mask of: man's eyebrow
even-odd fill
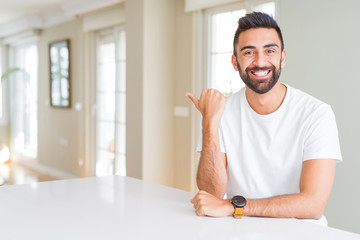
[[[278,47],[279,49],[279,46],[277,44],[274,43],[270,44],[264,45],[264,48],[273,47]]]
[[[246,49],[253,49],[257,48],[254,46],[249,45],[242,47],[240,50],[240,52]]]
[[[240,52],[246,49],[256,49],[256,47],[251,45],[247,45],[243,47],[240,49]],[[273,47],[278,47],[279,49],[279,46],[277,44],[273,43],[269,44],[264,45],[264,48]]]

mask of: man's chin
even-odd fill
[[[252,89],[250,86],[250,89],[258,94],[264,94],[271,90],[272,89],[266,89],[268,88],[264,89],[261,89],[252,87]]]
[[[271,90],[274,87],[275,83],[267,81],[262,82],[264,83],[255,82],[257,83],[255,84],[252,83],[250,84],[245,83],[250,89],[259,94],[264,94]]]

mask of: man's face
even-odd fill
[[[259,28],[254,29],[250,29],[240,34],[237,49],[237,58],[233,55],[231,60],[235,70],[239,71],[240,76],[248,88],[259,94],[264,94],[271,90],[278,80],[280,75],[281,69],[285,64],[285,57],[286,53],[285,50],[281,51],[281,42],[275,29]]]

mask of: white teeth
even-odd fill
[[[254,75],[259,76],[264,76],[268,74],[268,71],[260,71],[258,72],[254,72]]]

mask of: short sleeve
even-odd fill
[[[338,161],[336,162],[342,161],[338,132],[335,116],[330,106],[325,104],[320,106],[316,109],[314,109],[309,126],[305,135],[304,146],[304,154],[303,161],[314,159],[334,159]]]
[[[224,141],[223,140],[223,135],[221,126],[220,125],[219,132],[219,138],[220,148],[221,152],[225,153]],[[196,151],[200,153],[202,150],[202,126],[200,126],[200,131],[198,143],[196,150]]]

